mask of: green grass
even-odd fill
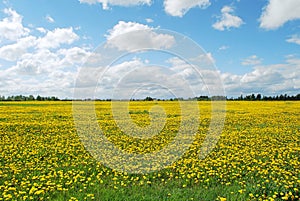
[[[70,190],[65,192],[52,195],[50,200],[55,200],[60,201],[69,200],[72,196],[80,200],[92,200],[91,197],[83,196],[84,195],[93,194],[94,200],[105,201],[134,201],[138,200],[151,201],[155,200],[166,201],[190,200],[205,201],[209,201],[218,200],[220,197],[220,195],[230,201],[243,200],[247,200],[246,194],[234,193],[241,189],[239,185],[225,186],[216,184],[215,186],[206,187],[206,188],[200,186],[188,187],[183,188],[178,186],[178,183],[172,182],[167,184],[161,183],[156,183],[149,186],[132,186],[124,188],[116,189],[109,187],[105,187],[102,185],[89,186],[87,189],[83,190],[78,189]]]

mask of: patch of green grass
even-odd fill
[[[162,201],[176,201],[187,200],[208,201],[219,200],[220,197],[226,198],[230,201],[245,200],[249,199],[247,195],[243,194],[237,193],[240,188],[239,185],[226,186],[218,184],[214,186],[207,187],[199,186],[185,187],[185,188],[179,186],[178,183],[171,182],[166,184],[164,183],[155,183],[150,186],[132,186],[120,188],[116,189],[111,187],[105,187],[104,185],[100,185],[90,186],[84,190],[75,189],[67,191],[51,196],[51,200],[62,201],[71,199],[73,197],[79,200],[85,200],[110,201],[112,200],[117,201],[134,201],[138,200],[149,201],[157,200]],[[90,194],[90,197],[86,196]]]
[[[129,111],[129,114],[149,114],[149,111],[148,110],[145,110],[141,111]]]

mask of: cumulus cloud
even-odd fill
[[[110,40],[115,37],[119,35],[121,35],[129,32],[141,30],[150,30],[154,29],[146,25],[134,22],[131,22],[119,21],[117,25],[116,25],[111,29],[107,32],[110,34],[106,35],[106,37],[109,41]]]
[[[22,16],[12,9],[4,9],[4,13],[8,16],[0,20],[0,39],[5,41],[0,41],[0,59],[6,60],[0,70],[0,95],[24,94],[43,95],[48,96],[53,95],[61,97],[72,97],[72,89],[77,72],[77,69],[91,53],[88,49],[74,46],[74,42],[80,38],[74,31],[72,27],[66,28],[57,28],[53,30],[48,30],[43,27],[33,28],[35,27],[25,27],[22,20]],[[39,35],[34,35],[35,30],[39,31]]]
[[[236,28],[240,27],[243,23],[244,24],[243,20],[239,17],[234,15],[234,8],[229,6],[224,6],[221,10],[221,16],[219,16],[219,20],[215,23],[212,25],[214,29],[221,31],[228,30],[233,27]]]
[[[22,16],[18,14],[15,10],[6,8],[5,10],[4,8],[4,12],[7,16],[7,17],[1,20],[0,23],[0,31],[1,35],[0,36],[0,40],[3,39],[14,41],[20,38],[21,37],[26,36],[28,35],[30,31],[29,29],[24,27],[22,23]]]
[[[74,32],[72,27],[68,28],[57,28],[52,31],[48,31],[46,35],[38,40],[38,44],[37,47],[40,48],[56,48],[60,46],[62,44],[70,44],[79,39],[79,36]]]
[[[175,42],[175,40],[173,36],[166,34],[156,33],[155,28],[142,24],[134,22],[129,22],[119,21],[117,25],[116,25],[110,30],[106,36],[109,46],[116,47],[120,50],[124,50],[128,51],[139,50],[145,48],[155,48],[159,49],[162,48],[167,49],[173,46]]]
[[[300,1],[298,0],[283,0],[285,1],[279,0],[269,0],[269,1],[268,5],[264,8],[260,18],[260,27],[266,29],[276,29],[280,27],[286,23],[287,22],[293,20],[300,19]]]
[[[143,98],[149,96],[159,98],[182,97],[194,97],[201,94],[217,94],[223,88],[217,80],[219,73],[212,68],[206,68],[200,69],[181,59],[180,58],[171,56],[165,61],[168,65],[161,66],[156,64],[153,64],[151,60],[143,60],[137,57],[132,58],[117,64],[111,65],[100,70],[102,68],[82,68],[77,81],[76,91],[77,89],[79,97],[85,97],[112,98],[118,99]],[[201,63],[211,62],[210,60],[211,54],[207,53],[196,58]],[[97,89],[93,90],[97,85]]]
[[[54,51],[46,49],[41,49],[35,52],[29,52],[25,54],[12,66],[4,70],[0,71],[0,86],[2,82],[5,86],[0,87],[0,94],[6,95],[19,94],[31,94],[36,95],[38,94],[47,96],[54,95],[62,98],[67,97],[72,97],[72,91],[77,74],[77,70],[82,63],[91,54],[87,50],[77,47],[72,47],[74,48],[61,49]]]
[[[153,0],[125,0],[127,1],[121,0],[79,0],[81,4],[82,3],[93,4],[100,3],[102,4],[102,8],[105,10],[109,9],[109,6],[123,6],[127,7],[129,6],[146,5],[151,5],[152,1]]]
[[[52,31],[48,31],[41,27],[37,29],[42,33],[48,32],[47,33],[47,34],[41,37],[38,37],[31,35],[17,39],[14,43],[6,45],[1,46],[0,49],[0,58],[9,61],[16,61],[22,59],[23,55],[27,53],[30,48],[35,49],[48,49],[57,48],[61,46],[63,44],[70,44],[79,39],[79,36],[75,33],[74,33],[72,28],[58,28]]]
[[[198,91],[202,90],[203,84],[200,85],[201,80],[198,72],[189,64],[177,58],[171,58],[168,62],[172,65],[168,68],[155,65],[150,65],[146,62],[135,57],[134,59],[112,66],[102,74],[97,85],[97,93],[107,97],[111,97],[119,99],[139,98],[143,98],[147,96],[150,96],[158,98],[164,98],[176,96],[177,97],[192,97],[196,95],[192,93],[192,89]],[[96,80],[89,77],[89,79],[83,79],[86,80]],[[89,74],[86,76],[90,76],[90,72]],[[82,83],[86,84],[88,83],[84,82]]]
[[[164,0],[164,8],[166,13],[172,16],[183,17],[191,8],[195,7],[199,7],[203,9],[204,9],[211,5],[210,0],[179,0],[181,1],[175,0]]]
[[[293,57],[286,58],[286,62],[281,64],[267,65],[266,66],[262,65],[254,67],[252,71],[243,75],[238,75],[227,73],[222,73],[222,77],[225,87],[227,95],[228,94],[237,96],[241,94],[260,93],[267,95],[277,95],[283,93],[294,94],[299,93],[300,87],[300,74],[297,72],[300,72],[300,59]]]
[[[254,66],[258,65],[262,63],[262,59],[260,59],[257,55],[253,55],[247,58],[243,59],[242,64],[242,65],[247,66]]]
[[[0,58],[9,61],[15,61],[19,59],[26,53],[27,53],[28,48],[34,47],[36,44],[36,37],[32,36],[28,36],[20,39],[15,43],[0,47]]]
[[[195,58],[191,58],[189,61],[193,63],[188,63],[176,57],[170,58],[167,62],[171,64],[171,71],[175,72],[171,77],[172,80],[177,80],[181,79],[191,88],[195,96],[204,95],[223,95],[223,90],[222,84],[220,81],[220,72],[216,70],[212,62],[213,59],[211,53],[205,53]]]
[[[94,55],[92,64],[98,64],[97,60],[101,59],[101,55],[92,54],[89,49],[75,46],[74,42],[80,39],[74,28],[58,28],[49,31],[43,27],[35,28],[28,28],[23,25],[22,16],[12,9],[5,9],[7,16],[0,20],[0,38],[6,40],[4,44],[0,42],[0,58],[10,62],[4,62],[0,70],[0,95],[27,94],[66,97],[72,97],[72,90],[79,67],[90,55]],[[151,64],[140,59],[135,59],[117,64],[107,71],[103,77],[103,82],[99,82],[98,89],[99,97],[103,97],[101,92],[113,93],[112,88],[118,85],[129,89],[137,87],[144,87],[139,91],[142,98],[148,94],[154,97],[163,96],[166,91],[154,83],[164,83],[171,89],[177,90],[180,96],[184,96],[184,90],[178,90],[178,82],[183,89],[187,84],[194,86],[193,90],[198,91],[196,95],[207,94],[207,86],[215,85],[214,78],[221,72],[215,72],[205,69],[200,73],[203,79],[199,79],[197,72],[187,63],[179,59],[169,59],[170,66],[166,71],[159,67],[145,68]],[[241,62],[245,65],[255,66],[251,72],[241,75],[230,73],[221,73],[222,78],[227,94],[232,95],[255,93],[270,94],[288,93],[292,94],[299,93],[300,87],[300,60],[294,56],[288,56],[285,63],[273,65],[263,65],[262,60],[254,54]],[[107,32],[106,38],[110,41],[113,46],[123,50],[131,50],[145,47],[162,48],[173,47],[176,41],[171,35],[158,33],[156,28],[133,22],[120,22]],[[94,68],[85,71],[85,76],[81,83],[84,90],[99,80],[95,79],[102,75]],[[198,61],[212,61],[213,57],[211,53],[193,58]],[[299,36],[294,35],[287,39],[287,42],[298,43]],[[123,38],[117,36],[137,30],[143,31],[136,35],[125,34]],[[146,80],[155,84],[149,85],[143,85]],[[231,13],[231,9],[227,8],[223,12]],[[38,35],[34,35],[37,29],[39,31]],[[117,37],[119,41],[113,41]],[[120,85],[119,80],[123,81]]]
[[[83,64],[86,60],[87,59],[91,56],[91,52],[85,49],[77,47],[70,47],[72,48],[64,49],[59,49],[57,52],[57,54],[63,57],[60,62],[61,65],[66,66],[72,66],[75,64]]]
[[[44,73],[49,73],[59,67],[57,64],[58,64],[59,59],[58,55],[50,51],[51,50],[44,49],[34,53],[28,53],[24,55],[23,56],[17,63],[16,65],[11,68],[11,71],[13,71],[17,72],[21,74],[34,75],[36,75]]]
[[[34,36],[29,36],[18,39],[15,43],[1,46],[0,49],[0,58],[9,61],[16,61],[23,58],[21,56],[27,53],[29,48],[42,49],[58,48],[62,44],[70,44],[72,43],[80,37],[72,31],[72,27],[67,29],[55,29],[54,31],[50,31],[43,37],[38,38]],[[44,29],[40,27],[40,30],[44,31]]]
[[[292,35],[290,38],[289,37],[286,41],[290,43],[294,43],[300,45],[300,35],[294,34],[296,35]]]
[[[208,53],[201,54],[194,58],[190,58],[190,60],[197,63],[197,64],[201,64],[203,68],[204,67],[206,66],[210,67],[214,67],[213,66],[215,62],[215,59],[212,54],[213,53],[208,52]]]

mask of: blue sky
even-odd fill
[[[32,94],[37,95],[65,97],[72,97],[72,91],[75,85],[75,81],[82,65],[97,47],[113,36],[125,33],[129,30],[152,29],[150,30],[163,29],[174,31],[187,36],[205,50],[208,58],[214,61],[223,83],[226,95],[230,97],[242,94],[259,93],[267,95],[274,95],[285,93],[293,95],[300,92],[300,0],[180,0],[131,0],[127,1],[113,0],[32,0],[25,1],[15,0],[5,0],[0,3],[0,95]],[[119,65],[125,64],[122,69],[132,62],[137,64],[154,63],[165,64],[170,58],[154,53],[146,55],[137,55],[120,61]],[[179,62],[173,62],[172,65],[183,65]],[[106,92],[102,91],[104,97],[109,96]],[[117,74],[122,71],[113,70]]]

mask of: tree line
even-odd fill
[[[235,98],[233,97],[229,98],[226,96],[211,96],[213,97],[205,96],[200,96],[192,98],[185,99],[183,98],[177,98],[163,99],[153,98],[149,96],[143,99],[130,99],[130,101],[155,101],[153,100],[162,101],[175,101],[190,100],[205,101],[218,100],[239,101],[291,101],[300,100],[300,94],[294,95],[290,95],[284,94],[273,96],[264,96],[260,94],[254,95],[256,94],[253,94],[249,95],[244,95],[246,96],[240,95],[241,96]],[[72,101],[72,99],[60,99],[57,97],[53,96],[49,97],[45,97],[38,95],[36,97],[32,95],[27,96],[21,95],[9,96],[5,97],[0,95],[0,101]],[[94,99],[97,101],[111,101],[111,99]],[[90,101],[93,99],[82,99],[85,101]]]
[[[27,96],[21,95],[14,95],[16,96],[12,95],[14,96],[10,96],[4,97],[6,96],[0,96],[0,101],[57,101],[61,100],[57,97],[53,96],[49,97],[45,97],[38,95],[36,97],[32,95]]]
[[[231,98],[226,100],[235,100],[255,101],[262,101],[260,100],[267,101],[287,101],[300,100],[300,94],[294,95],[290,95],[284,94],[273,96],[264,96],[260,94],[254,95],[256,94],[250,94],[252,95],[248,95],[244,96],[242,95],[236,98]]]
[[[235,98],[233,97],[229,98],[226,96],[211,96],[213,97],[205,96],[200,96],[192,98],[184,99],[185,98],[181,98],[161,99],[157,99],[149,97],[147,97],[143,100],[145,101],[162,100],[176,101],[181,100],[191,100],[204,101],[219,100],[238,101],[289,101],[300,100],[300,94],[294,95],[290,95],[284,94],[273,96],[264,96],[260,94],[254,95],[256,94],[252,94],[250,95],[244,95],[246,96],[240,95],[240,96]]]

